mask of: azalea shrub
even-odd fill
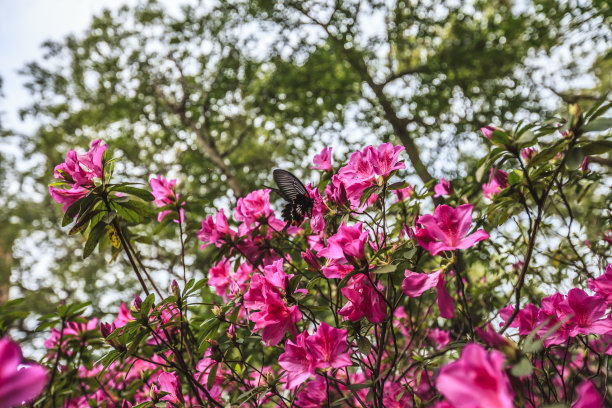
[[[329,146],[312,159],[319,181],[305,184],[314,206],[299,227],[278,218],[283,201],[272,188],[259,189],[239,198],[234,208],[220,208],[193,227],[189,196],[176,181],[159,176],[150,180],[150,190],[132,182],[114,182],[114,159],[107,145],[97,139],[83,155],[70,150],[64,163],[57,165],[49,192],[63,207],[63,224],[70,234],[83,235],[83,258],[97,249],[111,260],[125,259],[142,286],[132,299],[126,299],[112,320],[100,321],[86,314],[88,303],[62,304],[54,314],[40,317],[39,331],[46,333],[45,355],[39,363],[21,364],[20,347],[7,338],[0,341],[0,407],[12,407],[26,400],[35,406],[91,407],[241,407],[425,407],[448,408],[570,407],[578,408],[612,406],[608,375],[612,350],[612,281],[609,191],[600,192],[610,174],[589,169],[590,160],[608,151],[610,119],[602,116],[611,106],[600,104],[585,112],[571,105],[567,117],[536,125],[519,124],[511,131],[490,125],[482,129],[483,154],[473,175],[419,185],[408,185],[404,147],[385,142],[353,152],[344,163],[335,163]],[[176,236],[183,279],[156,283],[146,266],[147,248],[135,244],[136,231],[153,220],[153,233],[170,229]],[[185,248],[196,245],[211,255],[212,263],[202,276],[185,262]],[[584,216],[579,196],[593,190],[603,204],[591,204]],[[580,223],[594,221],[601,233],[594,237],[580,236]],[[1,313],[2,334],[10,327],[10,304]]]

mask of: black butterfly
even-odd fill
[[[312,218],[312,212],[314,201],[301,181],[295,176],[286,170],[278,169],[273,170],[273,177],[279,189],[272,189],[288,202],[282,211],[282,217],[286,224],[283,231],[286,231],[291,225],[298,226],[302,223],[306,215]]]

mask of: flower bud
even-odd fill
[[[115,324],[113,323],[111,324],[102,322],[101,324],[100,322],[100,329],[102,336],[106,339],[116,328]]]
[[[135,294],[134,297],[133,305],[132,306],[132,310],[136,312],[140,312],[141,309],[142,301],[139,295]]]
[[[212,307],[212,313],[217,317],[224,317],[224,315],[223,311],[220,306],[216,305]]]
[[[173,295],[178,299],[180,298],[180,289],[176,280],[173,280],[171,284],[171,290]]]
[[[310,268],[316,271],[321,269],[321,266],[318,261],[316,257],[312,251],[308,249],[307,251],[301,253],[303,260],[307,263]]]

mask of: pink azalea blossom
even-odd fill
[[[203,358],[196,365],[196,380],[205,387],[213,399],[218,400],[221,395],[223,390],[222,383],[224,379],[223,365],[219,364],[215,375],[215,379],[210,389],[208,386],[208,377],[213,366],[217,365],[218,363],[210,357],[212,353],[210,348],[208,348],[205,353]]]
[[[479,336],[483,341],[485,343],[491,347],[499,349],[510,344],[508,340],[503,336],[497,333],[493,328],[489,322],[486,327],[483,329],[476,327],[475,330]]]
[[[224,258],[209,269],[208,276],[208,284],[214,287],[217,294],[222,297],[225,297],[227,288],[230,282],[229,277],[230,262]]]
[[[331,155],[332,147],[325,147],[320,153],[314,156],[313,160],[314,166],[311,167],[311,169],[317,169],[330,172],[332,171],[331,159]]]
[[[312,215],[310,221],[311,230],[315,233],[321,232],[325,230],[325,225],[324,215],[328,210],[328,209],[321,196],[317,188],[313,189],[309,183],[307,189],[313,201]]]
[[[612,329],[602,319],[606,313],[607,305],[605,299],[597,295],[591,296],[581,289],[577,288],[573,288],[568,293],[567,297],[558,304],[558,310],[564,315],[571,316],[566,324],[569,331],[569,336],[573,337],[579,334],[605,334]]]
[[[405,278],[402,284],[402,289],[405,294],[410,297],[419,297],[426,291],[435,287],[437,292],[437,301],[441,317],[448,319],[452,319],[454,312],[453,299],[446,288],[444,277],[441,271],[433,272],[429,274],[421,273],[417,273],[406,269],[405,274]]]
[[[570,408],[604,408],[603,401],[600,395],[592,381],[587,379],[582,381],[578,386],[576,390],[576,399]]]
[[[291,340],[287,340],[285,344],[285,351],[279,357],[278,362],[281,367],[288,372],[286,387],[291,390],[295,388],[308,379],[310,376],[315,374],[315,363],[314,359],[306,347],[306,341],[309,336],[307,332],[301,332],[296,338],[295,343]]]
[[[412,186],[408,186],[408,187],[402,189],[396,190],[394,190],[395,195],[396,193],[397,198],[395,202],[396,203],[403,201],[406,199],[411,197],[414,192],[414,190]]]
[[[492,167],[491,169],[488,183],[482,185],[483,193],[485,197],[491,199],[501,191],[509,186],[508,181],[508,175],[505,171],[501,170],[496,170]]]
[[[350,157],[347,165],[339,169],[338,174],[339,178],[345,185],[349,186],[356,183],[367,182],[369,186],[375,175],[372,159],[371,146],[369,146],[362,151],[355,151]]]
[[[107,148],[107,144],[102,144],[101,139],[97,139],[92,142],[89,151],[85,154],[78,157],[79,161],[84,165],[92,172],[94,176],[100,179],[103,177],[103,156]]]
[[[434,186],[434,198],[453,194],[454,190],[450,181],[449,179],[448,181],[443,178],[441,178],[439,182],[439,183]]]
[[[49,192],[52,198],[58,203],[63,205],[62,209],[64,214],[69,207],[80,199],[86,196],[89,191],[86,188],[78,186],[74,186],[70,189],[64,189],[58,188],[54,186],[49,186]]]
[[[316,375],[314,380],[309,381],[300,391],[297,395],[295,400],[295,404],[300,407],[307,408],[318,408],[322,407],[327,399],[327,388],[325,378],[319,375]]]
[[[383,406],[386,408],[404,408],[413,406],[411,394],[407,389],[407,388],[396,382],[385,381],[385,386],[383,398]]]
[[[380,145],[375,149],[369,145],[368,154],[371,158],[372,166],[375,174],[386,178],[392,171],[405,168],[404,162],[398,162],[399,155],[405,148],[402,146],[395,146],[390,143],[384,143]]]
[[[284,353],[279,356],[279,365],[288,372],[287,383],[287,389],[293,389],[299,385],[315,373],[315,368],[340,368],[352,365],[349,354],[346,352],[347,348],[347,330],[332,328],[323,322],[318,328],[314,335],[309,336],[306,331],[297,336],[295,344],[292,340],[287,340]]]
[[[489,238],[489,233],[481,229],[468,236],[467,234],[471,226],[473,205],[469,204],[464,204],[455,208],[445,205],[439,205],[435,210],[433,215],[424,215],[418,218],[417,223],[423,226],[420,231],[418,227],[416,235],[419,244],[434,256],[443,251],[451,251],[457,249],[466,249],[471,247],[476,243],[482,240]]]
[[[348,299],[347,304],[338,311],[338,314],[347,318],[352,321],[359,321],[364,315],[373,325],[385,319],[387,309],[385,301],[372,285],[365,275],[361,274],[351,278],[348,285],[341,289],[343,296]]]
[[[84,186],[90,186],[94,174],[83,167],[80,162],[75,151],[70,149],[66,155],[65,162],[56,166],[54,170],[54,177],[58,179],[63,179],[67,181],[75,187]]]
[[[157,382],[159,385],[159,390],[169,393],[160,398],[161,401],[168,401],[167,407],[171,407],[175,404],[184,402],[182,391],[179,379],[176,373],[172,372],[162,372],[158,377]]]
[[[595,279],[589,279],[588,284],[589,289],[590,289],[601,296],[605,298],[606,302],[612,304],[612,264],[609,264],[606,268],[605,273]]]
[[[163,207],[168,205],[177,203],[180,195],[175,193],[176,179],[168,180],[159,175],[157,177],[150,180],[150,184],[152,189],[152,193],[154,197],[154,201],[158,207]],[[163,210],[158,215],[158,222],[161,222],[165,216],[172,212],[172,210]],[[184,210],[181,208],[179,212],[180,223],[184,223]],[[178,220],[174,220],[174,222],[179,222]]]
[[[501,352],[494,350],[488,353],[480,344],[470,343],[464,347],[458,360],[442,367],[436,381],[436,387],[454,408],[513,408],[513,398],[508,379],[504,371],[504,356]]]
[[[134,318],[124,302],[122,302],[120,306],[120,310],[117,319],[113,322],[116,326],[117,327],[122,327],[126,324],[131,321],[135,321],[136,319]]]
[[[43,367],[37,364],[32,364],[24,365],[22,358],[22,353],[19,345],[7,338],[2,338],[0,341],[0,408],[8,408],[20,405],[24,402],[28,402],[37,397],[43,390],[48,380],[47,370]]]
[[[254,331],[262,330],[262,338],[265,344],[269,346],[278,344],[289,330],[295,337],[296,333],[295,324],[301,319],[302,315],[297,305],[288,307],[278,293],[269,286],[262,286],[261,299],[257,304],[259,311],[251,314],[250,318],[255,324]]]
[[[323,321],[315,333],[306,340],[309,352],[313,358],[315,368],[327,369],[328,368],[341,368],[352,364],[349,354],[346,352],[347,348],[347,330],[339,329],[331,327]]]
[[[270,216],[273,212],[270,206],[270,189],[263,189],[259,190],[256,190],[250,193],[245,197],[239,197],[235,211],[235,216],[236,220],[241,221],[246,225],[250,225],[259,218]]]
[[[364,248],[368,238],[368,234],[367,231],[363,231],[361,222],[353,226],[346,226],[343,222],[340,226],[337,233],[329,238],[327,242],[328,246],[319,251],[317,255],[320,257],[324,257],[330,259],[347,261],[347,256],[359,259],[365,259],[365,250]]]
[[[537,326],[537,320],[540,309],[536,306],[528,302],[522,309],[520,309],[515,320],[511,323],[509,327],[515,327],[519,328],[519,335],[529,335]],[[504,321],[507,320],[514,310],[514,305],[508,305],[500,310],[500,315]]]
[[[214,244],[218,249],[225,243],[228,236],[233,237],[236,233],[230,229],[223,208],[216,215],[214,221],[212,216],[210,216],[206,219],[202,221],[202,227],[197,234],[197,238],[204,243],[201,247],[202,249],[211,244]]]
[[[446,345],[450,343],[450,336],[448,331],[436,328],[427,330],[427,338],[434,342],[437,347],[442,348],[446,346]]]

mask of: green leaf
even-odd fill
[[[510,185],[514,185],[519,183],[521,182],[521,178],[518,173],[514,170],[508,174],[508,182]]]
[[[104,234],[106,229],[106,224],[100,222],[94,226],[90,232],[84,247],[83,252],[83,259],[87,258],[93,251]]]
[[[524,357],[517,364],[512,367],[511,372],[513,376],[518,377],[523,377],[531,375],[533,371],[533,368],[528,358]]]
[[[79,218],[75,225],[70,229],[69,234],[70,235],[76,234],[86,228],[89,224],[93,217],[102,212],[104,210],[98,209],[97,210],[91,211],[86,212],[83,217]]]
[[[607,153],[612,151],[612,141],[606,140],[602,140],[598,141],[594,141],[580,147],[580,150],[583,152],[584,156],[595,155],[599,155]]]
[[[95,204],[97,197],[92,194],[89,194],[69,206],[64,215],[62,221],[62,227],[66,226],[73,222],[77,214],[82,213],[88,209]]]
[[[115,186],[110,189],[112,191],[116,191],[125,193],[136,196],[147,202],[152,202],[155,198],[152,193],[146,190],[131,186],[125,185],[118,185],[120,186]]]
[[[509,144],[510,142],[509,136],[504,132],[499,130],[495,130],[492,134],[491,139],[492,142],[501,146],[505,146]]]
[[[581,166],[582,162],[584,158],[584,153],[578,148],[573,148],[567,152],[566,165],[569,169],[576,169]]]
[[[374,274],[385,274],[390,273],[395,271],[397,267],[397,265],[391,264],[387,265],[386,265],[373,269],[372,272]]]
[[[536,138],[536,134],[529,130],[527,131],[521,135],[517,141],[517,143],[522,144],[520,145],[527,144],[533,142]]]
[[[126,202],[119,202],[118,204],[117,211],[118,215],[125,219],[129,223],[134,224],[138,224],[142,222],[145,218],[153,217],[156,213],[144,202],[135,200],[131,200]]]
[[[406,182],[402,181],[400,181],[392,184],[387,187],[388,190],[399,190],[410,186],[410,184]]]
[[[368,356],[370,354],[371,348],[371,344],[369,340],[365,337],[359,337],[357,340],[358,351],[359,350],[361,354]]]
[[[595,119],[590,122],[581,128],[584,133],[589,132],[600,132],[605,131],[612,128],[612,117],[602,117]]]
[[[218,367],[219,364],[215,364],[211,367],[207,380],[207,385],[208,389],[212,389],[214,385],[214,383],[216,379],[216,375]]]

